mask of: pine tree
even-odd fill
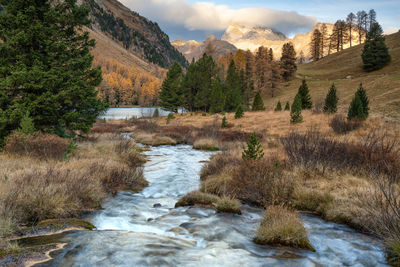
[[[242,106],[241,104],[236,108],[235,115],[235,119],[238,119],[243,117],[244,115],[244,111]]]
[[[26,112],[26,113],[22,119],[21,119],[19,131],[26,135],[31,134],[35,132],[34,122],[33,121],[31,117],[30,119],[30,116],[29,112]]]
[[[218,113],[223,111],[224,109],[225,104],[225,100],[223,92],[223,86],[219,78],[216,78],[213,84],[210,99],[210,112],[213,113]]]
[[[241,104],[243,99],[241,93],[241,85],[240,78],[236,70],[235,64],[233,60],[232,60],[229,66],[226,80],[225,85],[225,92],[226,98],[225,107],[225,111],[233,111]]]
[[[225,115],[222,120],[221,128],[226,128],[227,126],[227,120]]]
[[[275,111],[282,111],[282,106],[280,101],[279,100],[275,109]]]
[[[391,57],[389,53],[388,48],[385,43],[385,37],[383,36],[383,32],[381,26],[377,23],[373,23],[370,30],[367,35],[367,39],[364,45],[363,52],[362,51],[363,69],[366,71],[372,71],[380,69],[387,65],[391,61]]]
[[[356,94],[351,103],[349,108],[348,115],[348,120],[352,120],[357,119],[364,120],[366,119],[366,115],[364,113],[362,102],[358,94]]]
[[[252,107],[252,111],[264,111],[265,109],[263,101],[261,97],[261,95],[259,91],[258,91],[255,96]]]
[[[263,150],[256,133],[254,133],[256,132],[252,133],[247,143],[248,147],[242,154],[242,158],[245,160],[258,160],[263,158],[264,157],[264,153]]]
[[[284,111],[285,110],[286,111],[290,111],[290,105],[289,101],[287,101],[285,107]]]
[[[325,99],[324,112],[327,113],[336,113],[337,111],[337,107],[338,99],[336,91],[336,88],[334,84],[333,83]]]
[[[159,116],[159,110],[160,109],[156,108],[153,114],[154,119],[155,118],[158,118]]]
[[[178,108],[182,103],[181,83],[183,78],[183,74],[181,66],[175,61],[169,70],[166,77],[163,82],[159,96],[159,105],[164,108],[173,112],[177,112]]]
[[[298,93],[300,95],[301,99],[301,108],[304,109],[311,109],[312,107],[312,101],[309,92],[308,86],[305,79],[304,81],[303,79],[302,84],[299,88]]]
[[[62,1],[35,1],[15,0],[11,1],[1,0],[0,4],[3,9],[0,15],[0,129],[0,146],[4,137],[14,130],[18,128],[22,118],[28,110],[37,130],[52,132],[62,128],[72,131],[88,132],[99,115],[106,109],[106,105],[97,96],[96,86],[101,82],[101,68],[92,68],[93,56],[89,53],[96,43],[90,38],[84,27],[90,26],[89,11],[86,7],[77,5],[76,0]]]
[[[312,34],[312,38],[310,44],[309,43],[311,57],[314,61],[318,61],[321,57],[321,31],[320,33],[319,29],[315,29]]]
[[[369,99],[365,90],[362,85],[361,83],[360,86],[356,93],[358,96],[362,104],[363,109],[363,113],[366,119],[369,115]]]
[[[301,114],[302,112],[301,95],[299,94],[297,94],[293,102],[291,109],[291,122],[292,124],[299,123],[303,121],[303,118]]]
[[[282,70],[282,77],[285,81],[289,81],[292,76],[293,76],[297,69],[296,62],[296,53],[294,48],[292,44],[291,43],[287,43],[283,45],[281,61],[280,62]]]

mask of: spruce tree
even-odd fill
[[[22,119],[21,119],[19,131],[23,133],[24,134],[28,135],[34,133],[35,131],[34,123],[32,119],[30,116],[29,112],[26,112],[26,113]]]
[[[238,119],[243,117],[244,116],[244,112],[243,107],[240,103],[236,109],[235,114],[235,119]]]
[[[153,116],[154,118],[158,118],[160,116],[159,111],[159,110],[157,107],[154,111]]]
[[[227,120],[225,115],[222,120],[221,128],[226,128],[227,126]]]
[[[356,93],[358,96],[362,104],[363,109],[363,113],[366,119],[369,115],[369,99],[365,90],[362,85],[361,83],[360,86]]]
[[[97,96],[96,86],[101,82],[101,69],[92,67],[93,56],[89,52],[96,45],[84,27],[90,27],[89,11],[86,7],[77,5],[76,0],[62,1],[52,1],[0,0],[0,4],[3,10],[0,15],[0,141],[13,130],[17,129],[23,116],[28,110],[37,130],[49,132],[55,132],[61,128],[71,131],[77,131],[88,132],[99,115],[105,110],[106,106]]]
[[[303,120],[301,113],[302,113],[301,95],[299,94],[297,94],[293,102],[291,109],[291,123],[293,124],[302,122]]]
[[[282,106],[280,101],[279,100],[275,109],[275,111],[282,111]]]
[[[349,108],[348,115],[348,120],[352,120],[356,119],[365,120],[367,116],[364,113],[362,102],[358,94],[356,94],[351,103]]]
[[[225,85],[225,96],[226,94],[225,110],[229,112],[229,111],[233,111],[243,102],[243,98],[241,94],[241,85],[240,78],[236,70],[235,64],[233,60],[232,60],[229,66],[226,80]]]
[[[311,109],[312,107],[312,102],[311,97],[309,93],[309,89],[305,79],[303,79],[302,84],[299,88],[298,93],[300,95],[301,101],[301,107],[303,110],[306,109]]]
[[[376,22],[371,25],[371,30],[367,34],[367,39],[365,42],[362,54],[363,64],[363,69],[368,72],[380,69],[387,65],[391,61],[391,57],[389,53],[388,48],[385,43],[385,37],[383,36],[383,32],[381,26]]]
[[[285,110],[286,111],[290,111],[290,105],[289,101],[287,101],[285,107],[284,111]]]
[[[248,147],[242,154],[242,158],[245,160],[258,160],[263,158],[264,154],[263,150],[256,133],[252,133],[247,143]]]
[[[181,90],[181,83],[183,78],[183,74],[181,66],[175,61],[169,70],[166,77],[163,82],[159,95],[159,105],[164,108],[168,110],[173,112],[177,112],[178,108],[182,103],[183,94]]]
[[[327,113],[336,113],[337,111],[337,107],[338,99],[336,91],[336,88],[334,84],[333,83],[325,99],[324,112]]]
[[[213,113],[218,113],[223,111],[224,110],[225,102],[225,98],[223,92],[223,86],[219,78],[216,78],[214,82],[213,83],[210,100],[210,112]]]
[[[259,90],[256,94],[253,102],[252,111],[264,111],[265,109],[265,107],[260,93]]]

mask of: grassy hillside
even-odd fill
[[[391,120],[400,121],[400,32],[387,36],[386,41],[392,57],[392,62],[387,66],[380,70],[368,73],[362,70],[362,63],[361,56],[363,45],[356,46],[326,57],[319,61],[299,66],[297,73],[297,78],[287,83],[282,83],[280,95],[272,99],[265,94],[264,100],[267,107],[272,109],[276,104],[278,100],[284,102],[293,100],[299,86],[303,77],[306,77],[314,103],[322,103],[333,81],[338,89],[340,110],[345,112],[354,94],[360,83],[363,83],[370,97],[371,109],[371,113],[375,116],[384,116]]]

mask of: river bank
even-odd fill
[[[2,177],[0,187],[0,206],[1,242],[0,246],[1,254],[0,265],[19,266],[29,258],[42,259],[44,251],[54,248],[45,246],[30,250],[19,247],[15,240],[25,237],[49,235],[73,229],[94,229],[93,225],[83,220],[76,219],[87,213],[97,209],[102,209],[101,203],[106,199],[122,190],[137,192],[148,186],[147,181],[143,179],[142,165],[145,161],[140,149],[131,141],[125,139],[118,133],[101,134],[91,135],[84,139],[76,140],[76,145],[68,155],[53,157],[63,152],[64,140],[55,137],[43,139],[43,143],[39,145],[42,151],[45,147],[46,153],[38,155],[53,155],[39,158],[35,153],[13,153],[5,151],[0,154],[0,177]],[[33,139],[38,143],[39,137],[26,137]],[[15,139],[13,145],[18,143]],[[54,147],[54,153],[50,151]]]

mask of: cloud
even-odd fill
[[[242,24],[246,26],[262,26],[272,28],[288,35],[299,32],[301,30],[312,27],[316,22],[315,18],[301,15],[296,12],[292,12],[280,11],[267,8],[254,8],[232,9],[225,5],[217,5],[211,2],[202,2],[190,3],[186,0],[121,0],[122,3],[131,9],[151,19],[156,21],[165,29],[171,28],[189,31],[198,31],[210,33],[218,33],[225,30],[231,22]]]

